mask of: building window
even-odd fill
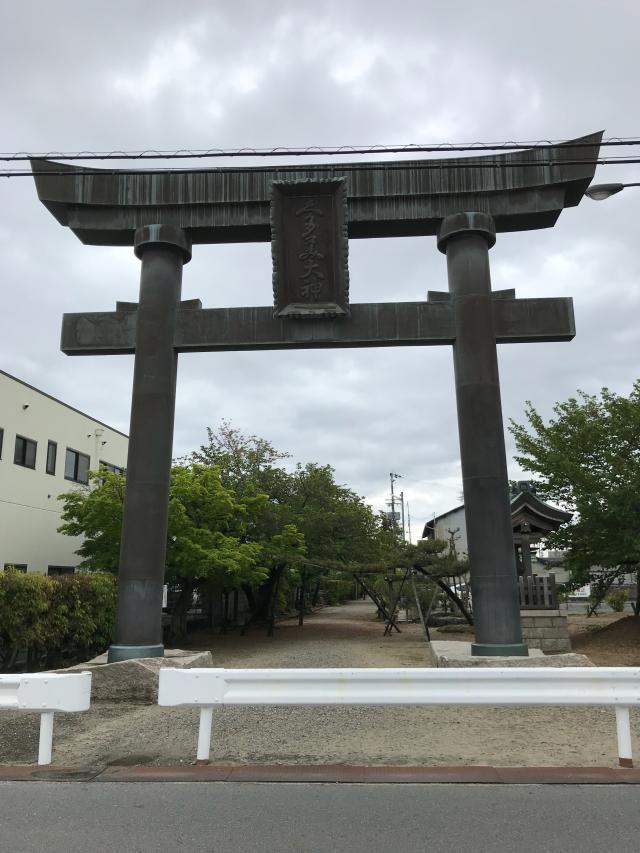
[[[48,568],[48,572],[47,572],[49,576],[60,576],[65,575],[74,574],[75,569],[71,566],[63,566],[49,565]]]
[[[57,454],[57,443],[50,440],[49,439],[47,448],[46,471],[47,474],[55,475],[56,464]]]
[[[124,474],[124,468],[106,462],[101,460],[99,463],[99,467],[107,470],[108,472],[120,474]]]
[[[14,569],[23,573],[27,573],[27,564],[5,563],[4,566],[4,570],[10,569]]]
[[[4,434],[4,429],[0,427],[0,460],[2,457],[3,440]]]
[[[37,443],[30,439],[17,435],[15,443],[14,459],[14,463],[21,466],[35,469],[36,463],[36,453]]]
[[[84,484],[88,484],[88,475],[90,464],[90,456],[71,449],[67,447],[65,461],[65,470],[64,475],[65,479]]]

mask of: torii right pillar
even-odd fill
[[[496,232],[493,219],[489,214],[471,212],[451,215],[444,219],[438,234],[438,248],[446,254],[449,288],[455,324],[454,367],[468,548],[476,641],[472,645],[472,656],[528,656],[528,650],[522,639],[501,404],[488,251],[495,244]]]

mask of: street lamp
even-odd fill
[[[604,200],[618,193],[627,187],[640,186],[640,183],[610,183],[606,184],[591,185],[585,192],[585,195],[592,199],[597,201]]]

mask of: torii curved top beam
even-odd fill
[[[345,177],[348,209],[348,233],[350,238],[435,235],[444,217],[466,210],[491,214],[498,232],[538,229],[553,226],[564,207],[577,206],[593,177],[603,132],[599,132],[561,144],[495,155],[467,158],[289,166],[225,168],[155,172],[92,169],[40,159],[31,160],[39,198],[61,224],[69,227],[84,243],[98,245],[133,245],[135,229],[148,224],[172,225],[185,229],[193,243],[261,242],[271,240],[270,217],[271,184],[275,181],[320,180]]]

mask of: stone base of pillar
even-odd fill
[[[473,642],[471,645],[471,655],[474,657],[486,657],[490,656],[511,657],[529,657],[528,647],[525,643],[513,644],[486,644]]]
[[[164,657],[164,647],[162,644],[142,646],[132,645],[118,645],[114,644],[109,647],[108,654],[108,663],[113,663],[121,661],[144,658],[159,657]]]
[[[208,668],[214,666],[210,651],[195,652],[188,650],[167,649],[164,657],[159,656],[108,662],[106,653],[86,662],[58,672],[90,671],[92,675],[91,692],[91,702],[99,702],[157,704],[158,694],[159,673],[162,668]]]
[[[531,648],[528,657],[520,656],[471,656],[471,643],[460,641],[436,641],[426,644],[427,652],[427,666],[450,668],[487,668],[574,667],[587,667],[594,665],[585,655],[571,653],[547,655],[539,649]]]

